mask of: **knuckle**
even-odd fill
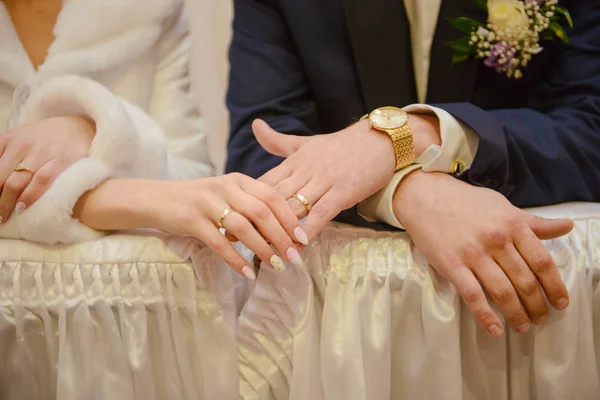
[[[510,242],[510,238],[506,231],[498,228],[494,228],[484,233],[484,240],[487,245],[491,247],[496,249],[503,248]]]
[[[462,254],[465,259],[471,261],[480,259],[482,257],[483,253],[479,246],[471,243],[464,246],[462,250]]]
[[[544,251],[540,251],[533,255],[532,260],[533,267],[539,272],[544,273],[549,272],[554,269],[554,261],[552,257],[548,253]]]
[[[44,171],[39,171],[41,172],[36,173],[34,177],[34,181],[38,184],[44,186],[48,185],[49,184],[53,181],[54,177],[52,173]]]
[[[253,219],[258,220],[264,220],[268,218],[271,214],[271,211],[269,207],[265,204],[261,202],[259,202],[252,206],[251,213]]]
[[[483,305],[476,307],[472,312],[473,315],[482,325],[487,326],[491,325],[496,316],[494,312],[492,311],[487,307]]]
[[[517,286],[519,290],[523,295],[530,296],[534,294],[539,291],[539,286],[537,280],[533,274],[524,274],[517,282]]]
[[[502,304],[507,303],[511,301],[514,295],[514,288],[510,284],[504,283],[498,283],[490,291],[493,297],[497,302]]]
[[[481,288],[476,285],[471,285],[463,288],[460,292],[461,296],[465,302],[465,303],[470,304],[475,304],[479,303],[484,299]]]
[[[5,190],[7,190],[14,193],[20,192],[24,189],[26,185],[25,181],[18,178],[13,175],[11,175],[7,180],[5,184]]]

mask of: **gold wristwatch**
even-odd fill
[[[390,136],[393,143],[396,162],[395,172],[414,163],[415,161],[415,152],[412,133],[410,129],[408,116],[406,112],[396,107],[381,107],[364,116],[362,119],[368,119],[372,128],[385,133]]]

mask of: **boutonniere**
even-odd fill
[[[453,25],[468,36],[449,43],[454,50],[453,65],[473,58],[483,59],[486,66],[493,68],[498,72],[506,74],[510,78],[519,79],[523,77],[523,70],[528,64],[534,55],[539,54],[543,49],[539,42],[543,40],[553,40],[558,39],[568,44],[570,38],[561,23],[566,22],[571,29],[573,25],[570,14],[566,8],[558,4],[558,0],[474,0],[479,6],[488,11],[488,19],[486,23],[469,18],[461,17],[450,20]]]

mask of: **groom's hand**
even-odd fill
[[[288,199],[298,218],[306,217],[306,210],[302,203],[292,198],[298,192],[311,204],[312,208],[303,226],[310,240],[319,234],[326,224],[342,211],[352,207],[378,191],[388,184],[394,173],[395,159],[392,141],[386,134],[372,129],[368,121],[361,121],[341,131],[330,134],[305,137],[281,134],[275,131],[264,121],[256,120],[252,127],[258,141],[269,153],[286,158],[284,162],[259,179],[274,187]],[[415,154],[417,158],[430,144],[440,144],[439,123],[435,116],[421,115],[409,115],[411,128],[414,133]]]
[[[529,330],[531,322],[538,324],[544,323],[548,312],[543,293],[554,308],[562,310],[568,306],[569,296],[555,263],[540,239],[553,239],[569,233],[573,227],[572,221],[564,219],[550,220],[531,215],[511,205],[506,198],[494,191],[470,185],[444,174],[417,171],[406,177],[394,196],[394,212],[409,234],[417,247],[436,270],[452,282],[481,327],[495,337],[503,333],[502,323],[490,306],[484,293],[484,288],[506,318],[507,323],[517,332],[523,333]]]

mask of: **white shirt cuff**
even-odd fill
[[[393,198],[397,188],[405,176],[417,169],[421,168],[426,172],[438,172],[449,173],[454,172],[457,163],[461,164],[461,172],[470,168],[479,143],[479,136],[467,126],[463,124],[443,109],[422,104],[415,104],[403,108],[407,113],[418,114],[434,114],[438,117],[440,124],[441,145],[431,145],[418,157],[414,164],[397,171],[387,186],[362,202],[358,206],[359,215],[371,222],[380,221],[400,229],[404,229],[396,217],[393,210]]]

